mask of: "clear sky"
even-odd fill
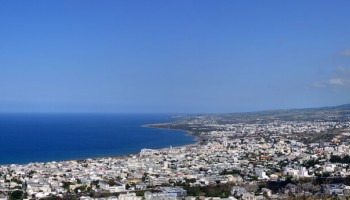
[[[350,0],[325,1],[321,0],[298,1],[292,0],[243,1],[222,0],[218,1],[194,0],[178,0],[174,1],[154,0],[126,1],[102,0],[53,0],[19,1],[0,1],[0,111],[5,112],[169,112],[183,113],[204,112],[235,112],[287,108],[314,107],[350,103]]]

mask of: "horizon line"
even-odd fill
[[[350,103],[345,103],[347,104],[328,105],[324,106],[310,107],[299,107],[285,108],[265,109],[250,111],[244,111],[236,112],[238,111],[220,112],[170,112],[172,111],[166,112],[137,112],[133,111],[129,112],[107,111],[0,111],[0,114],[161,114],[182,115],[203,115],[208,114],[212,115],[219,114],[237,114],[250,113],[263,112],[276,111],[291,110],[308,109],[329,108],[350,105]]]

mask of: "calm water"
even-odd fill
[[[141,114],[0,114],[0,164],[25,163],[39,161],[55,161],[95,157],[114,156],[132,153],[137,153],[143,148],[160,148],[172,146],[176,146],[193,143],[194,139],[186,135],[188,133],[181,131],[150,128],[141,127],[145,124],[170,122],[169,115]]]

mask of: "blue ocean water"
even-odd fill
[[[137,153],[143,148],[162,148],[171,146],[176,146],[194,143],[194,138],[188,136],[186,132],[177,130],[171,130],[142,127],[142,125],[156,123],[171,122],[169,115],[159,114],[0,114],[0,164],[20,164],[32,162],[60,161],[65,160],[91,158],[123,155],[124,154]]]

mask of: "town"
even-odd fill
[[[149,125],[153,127],[172,128],[188,131],[197,139],[197,143],[185,146],[160,149],[142,149],[139,154],[118,157],[100,158],[54,162],[4,165],[0,166],[0,199],[73,199],[90,200],[94,199],[107,200],[171,200],[179,199],[192,200],[241,199],[248,200],[271,199],[325,199],[333,197],[344,198],[350,197],[350,106],[305,110],[292,110],[261,113],[211,115],[176,116],[177,121],[171,124]]]

